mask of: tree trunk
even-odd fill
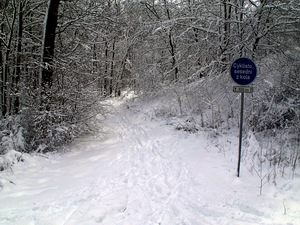
[[[15,114],[18,114],[19,112],[20,103],[19,94],[20,89],[19,84],[20,79],[21,75],[21,54],[22,48],[23,28],[23,4],[20,0],[19,5],[19,12],[18,31],[17,50],[16,64],[16,68],[14,80],[13,84],[14,86],[14,101],[12,101],[13,106],[12,107],[14,111]]]
[[[228,46],[230,38],[231,32],[231,26],[230,26],[232,15],[232,8],[231,1],[229,0],[223,0],[223,15],[224,19],[223,26],[223,31],[221,47],[221,54],[223,54],[222,59],[222,61],[226,61],[227,57],[226,56],[227,53],[225,52],[228,50]]]
[[[175,49],[175,44],[174,44],[171,31],[170,30],[168,36],[169,40],[170,50],[172,62],[172,71],[174,68],[174,78],[173,78],[175,82],[177,82],[179,78],[178,77],[179,70],[178,69],[176,60]]]
[[[4,82],[4,71],[3,67],[4,67],[3,63],[3,59],[2,56],[3,52],[2,47],[3,49],[2,39],[0,39],[0,116],[4,116],[5,114],[5,106],[4,101],[5,103],[4,93],[5,89],[4,88],[5,83]],[[3,24],[1,24],[0,27],[0,32],[3,33]]]
[[[4,67],[5,62],[3,57],[5,46],[4,39],[0,38],[0,119],[1,117],[6,115],[6,79],[4,71],[5,68]],[[8,3],[8,1],[4,1],[6,2],[0,2],[0,9],[2,12],[3,13],[2,16],[0,23],[0,33],[3,34],[4,34],[4,22],[3,22],[5,19],[4,13]]]
[[[172,64],[172,71],[174,68],[174,77],[173,79],[176,83],[178,80],[178,73],[179,71],[177,65],[175,51],[175,44],[172,35],[172,30],[170,30],[168,34],[168,38],[170,49]],[[171,16],[170,11],[168,7],[167,2],[168,1],[164,0],[164,5],[166,12],[168,20],[171,20]]]
[[[238,21],[237,26],[237,33],[239,37],[240,46],[239,49],[239,55],[241,58],[244,54],[244,47],[245,47],[243,43],[244,31],[243,21],[244,19],[244,15],[243,11],[245,2],[244,0],[235,0],[235,4],[234,2],[235,7],[235,11],[236,21]]]
[[[12,19],[11,24],[7,25],[9,26],[9,35],[7,43],[5,44],[6,48],[3,66],[2,77],[2,115],[5,116],[10,113],[10,99],[11,101],[10,94],[11,88],[10,84],[9,84],[12,79],[12,78],[9,73],[10,73],[9,67],[8,63],[10,59],[10,57],[14,35],[14,29],[16,18],[17,11],[16,7],[14,7]],[[4,10],[7,6],[7,2],[6,2]]]
[[[58,10],[60,2],[60,0],[49,0],[48,10],[46,15],[45,22],[45,26],[42,50],[42,61],[40,79],[40,83],[42,90],[42,102],[40,103],[45,103],[45,98],[49,98],[46,93],[48,92],[52,85],[53,75],[53,63],[55,44],[55,35],[56,37],[55,31],[57,26],[58,14]]]
[[[104,78],[104,88],[103,86],[104,92],[104,96],[108,97],[106,96],[108,96],[109,84],[108,67],[109,67],[108,52],[108,41],[105,41],[105,68],[104,75],[105,73]]]
[[[112,46],[112,58],[110,72],[109,88],[109,96],[112,96],[115,88],[113,87],[114,83],[113,85],[114,78],[115,62],[115,43],[116,41],[114,36]]]

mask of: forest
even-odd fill
[[[0,0],[0,156],[12,150],[24,153],[56,151],[76,138],[97,130],[93,122],[95,115],[107,113],[102,106],[101,100],[118,96],[125,91],[133,91],[144,101],[152,102],[155,98],[161,101],[153,106],[156,116],[166,118],[180,117],[175,127],[189,132],[206,131],[216,135],[237,126],[239,119],[239,95],[231,90],[234,84],[230,76],[229,68],[233,60],[243,56],[250,58],[255,62],[258,68],[258,75],[253,84],[254,92],[250,94],[245,94],[245,134],[253,133],[267,151],[263,153],[257,152],[257,157],[264,158],[270,165],[277,166],[283,170],[287,166],[294,168],[299,167],[300,150],[300,2],[295,0],[88,0]],[[5,169],[5,164],[0,164],[0,170]]]

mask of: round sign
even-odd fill
[[[232,79],[238,84],[243,85],[247,85],[253,82],[256,77],[257,73],[257,69],[256,66],[253,61],[247,58],[241,57],[243,58],[239,58],[232,63],[231,68],[230,70]]]

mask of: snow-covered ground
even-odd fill
[[[194,134],[177,131],[160,120],[147,116],[146,109],[133,103],[125,105],[115,100],[113,113],[104,118],[99,115],[98,119],[104,124],[105,137],[100,140],[92,137],[86,137],[75,141],[70,147],[70,151],[63,154],[41,155],[23,155],[24,161],[14,165],[12,169],[0,172],[0,181],[3,187],[0,191],[0,225],[91,225],[95,224],[112,225],[225,225],[300,225],[300,170],[294,172],[294,179],[278,179],[276,187],[272,182],[264,185],[260,196],[260,179],[252,170],[252,174],[246,163],[242,164],[240,178],[236,177],[237,151],[238,138],[236,134],[220,135],[217,139],[205,131]]]

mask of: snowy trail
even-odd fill
[[[196,135],[189,135],[174,130],[160,121],[152,120],[143,113],[140,108],[133,104],[129,107],[121,106],[115,106],[115,112],[106,118],[99,118],[105,126],[106,137],[102,140],[96,140],[89,138],[78,140],[72,144],[70,153],[46,157],[30,156],[25,156],[26,161],[13,167],[14,172],[6,171],[0,174],[7,182],[3,190],[0,190],[0,225],[91,225],[95,224],[110,225],[118,224],[125,225],[247,225],[253,224],[268,225],[300,225],[300,195],[292,195],[300,188],[299,173],[295,173],[298,179],[293,182],[279,184],[279,188],[266,187],[266,194],[258,197],[257,179],[244,168],[242,172],[244,178],[236,178],[234,171],[235,157],[223,156],[213,144],[200,134]],[[235,148],[237,144],[225,140],[222,146],[226,149]]]

